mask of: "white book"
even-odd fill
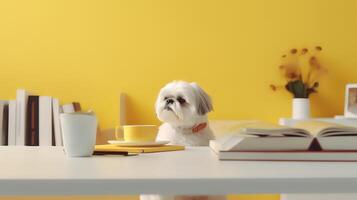
[[[8,129],[7,131],[8,125],[8,101],[2,100],[0,100],[0,145],[7,145],[8,141],[7,142],[8,133]]]
[[[59,104],[59,100],[57,98],[53,98],[52,102],[53,114],[53,123],[55,139],[55,145],[58,146],[63,146],[62,133],[61,134],[60,120],[60,116],[59,116],[61,112],[61,108]]]
[[[348,150],[344,151],[329,150],[325,151],[221,151],[216,141],[210,141],[210,146],[213,152],[218,156],[219,160],[253,161],[330,161],[328,162],[335,161],[333,162],[340,161],[350,161],[357,162],[357,151]]]
[[[293,127],[287,127],[258,122],[242,125],[236,129],[236,132],[219,138],[215,140],[210,141],[210,146],[213,151],[216,152],[220,160],[287,160],[310,161],[357,161],[357,128],[330,123],[317,121],[301,121]]]
[[[52,97],[46,96],[40,96],[39,99],[39,146],[52,146]]]
[[[75,111],[75,109],[73,103],[69,103],[69,104],[62,105],[62,112],[65,113],[74,113]]]
[[[16,110],[16,145],[24,146],[25,144],[26,121],[27,102],[28,98],[28,93],[23,89],[18,89],[16,95],[16,103],[17,101]]]
[[[9,109],[8,126],[8,145],[16,145],[16,112],[17,114],[16,110],[17,104],[16,100],[10,100],[9,103]]]

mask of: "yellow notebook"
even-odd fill
[[[184,146],[172,145],[168,145],[153,147],[122,147],[115,145],[108,144],[106,145],[96,145],[95,148],[95,152],[118,152],[137,153],[149,153],[160,152],[173,151],[184,150],[185,148]]]

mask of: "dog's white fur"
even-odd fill
[[[160,121],[164,122],[160,127],[157,140],[168,140],[171,144],[175,144],[187,146],[207,146],[210,139],[214,139],[214,135],[208,125],[207,113],[213,110],[211,99],[207,93],[196,83],[190,83],[182,81],[174,81],[169,83],[160,90],[155,106],[157,116]],[[156,195],[141,195],[141,200],[209,200],[222,200],[226,199],[225,196],[178,196]],[[197,132],[193,132],[191,128],[203,123],[207,124],[205,128]]]
[[[176,144],[188,146],[207,146],[210,139],[214,139],[214,135],[208,126],[196,133],[192,133],[192,128],[202,123],[208,123],[207,117],[207,113],[213,110],[211,100],[207,93],[199,86],[195,83],[190,83],[182,81],[175,81],[168,84],[160,90],[156,103],[156,113],[159,119],[164,123],[160,128],[158,135],[157,140],[169,140],[172,144]],[[168,104],[169,100],[173,103]]]

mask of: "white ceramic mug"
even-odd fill
[[[65,152],[69,157],[79,157],[92,156],[94,149],[96,140],[97,122],[96,116],[92,113],[61,113],[60,116],[61,125],[63,137],[63,141]]]

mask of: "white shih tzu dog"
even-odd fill
[[[174,81],[169,83],[160,90],[156,103],[156,113],[159,119],[163,123],[160,127],[157,140],[168,140],[172,144],[188,146],[207,146],[210,140],[215,138],[208,124],[207,113],[213,110],[213,107],[209,96],[198,84],[181,81]],[[225,200],[226,196],[181,196],[159,195],[141,195],[140,200]]]
[[[156,140],[168,140],[173,144],[177,144],[187,146],[208,146],[209,140],[214,138],[214,136],[208,125],[207,113],[213,110],[211,100],[207,93],[199,86],[195,83],[190,83],[182,81],[174,81],[162,88],[156,102],[156,113],[160,121],[165,122],[161,126]]]

